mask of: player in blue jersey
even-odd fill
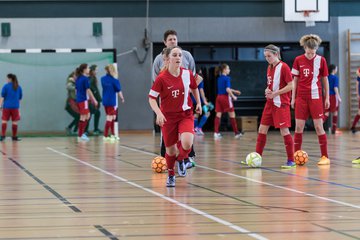
[[[125,100],[121,88],[120,82],[117,78],[117,74],[116,70],[114,66],[110,64],[105,67],[106,75],[101,78],[101,83],[103,90],[103,104],[105,109],[106,115],[106,121],[104,131],[104,140],[119,140],[119,138],[115,136],[114,127],[114,123],[116,119],[117,115],[117,110],[118,106],[117,101],[117,96],[118,94],[123,104]],[[109,134],[109,129],[111,132],[111,137]]]
[[[236,139],[240,138],[242,135],[242,133],[238,131],[237,125],[235,117],[236,117],[233,104],[233,100],[237,100],[237,97],[234,95],[239,95],[242,93],[238,90],[231,89],[230,77],[228,76],[230,72],[230,67],[226,64],[221,64],[216,71],[217,79],[217,95],[215,107],[216,115],[214,122],[214,138],[219,140],[222,136],[219,131],[221,117],[223,112],[228,112],[230,120]]]
[[[17,137],[18,122],[20,119],[20,114],[19,109],[20,105],[20,101],[22,98],[22,89],[18,82],[17,75],[10,73],[7,76],[7,83],[3,86],[1,94],[0,103],[0,107],[2,110],[2,133],[0,137],[0,141],[3,141],[5,138],[7,123],[11,117],[12,123],[12,141],[20,141],[21,139]]]
[[[336,132],[338,116],[339,103],[341,102],[341,99],[339,91],[339,80],[337,76],[335,75],[337,72],[337,66],[336,66],[332,64],[328,67],[329,74],[328,79],[329,84],[330,106],[328,109],[325,109],[324,118],[324,122],[326,121],[329,116],[330,112],[332,113],[332,126],[331,130],[332,134],[335,134]]]
[[[76,83],[75,81],[76,87],[76,101],[79,107],[80,119],[78,126],[78,141],[89,141],[88,137],[85,133],[85,129],[87,125],[88,121],[90,117],[90,113],[88,100],[90,96],[90,98],[96,108],[98,105],[98,103],[90,89],[90,81],[88,77],[90,69],[89,70],[88,64],[82,63],[76,70]]]

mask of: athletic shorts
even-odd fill
[[[86,115],[86,114],[90,113],[89,107],[88,100],[85,100],[85,101],[78,103],[79,113],[81,115]]]
[[[4,108],[2,112],[2,120],[5,121],[9,121],[11,117],[12,122],[13,121],[19,121],[20,119],[20,114],[19,109],[12,109]]]
[[[115,106],[104,106],[106,115],[117,115],[117,107]]]
[[[217,95],[216,100],[215,112],[234,112],[234,108],[232,98],[228,95]]]
[[[329,98],[330,104],[330,105],[329,109],[325,109],[325,112],[333,112],[331,113],[338,111],[339,107],[339,102],[336,96],[337,95],[330,95],[330,100]],[[360,100],[359,102],[359,107],[360,105]]]
[[[186,110],[188,111],[177,113],[170,113],[164,114],[166,120],[164,124],[161,129],[163,135],[165,147],[169,147],[177,143],[179,139],[179,134],[181,134],[185,132],[188,132],[194,134],[194,118],[192,112],[192,110]]]
[[[297,96],[295,102],[295,117],[296,119],[307,120],[311,115],[312,119],[323,119],[323,101],[321,96],[319,99],[311,99],[311,97],[299,96]]]
[[[291,119],[290,106],[288,105],[282,105],[279,107],[276,106],[271,103],[267,102],[265,105],[262,115],[261,120],[261,124],[264,125],[269,126],[273,126],[276,128],[287,128],[291,127]]]

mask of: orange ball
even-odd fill
[[[166,159],[164,157],[158,156],[156,157],[152,160],[151,166],[154,172],[161,173],[166,171],[167,169]]]
[[[305,151],[301,150],[299,150],[294,153],[294,160],[297,165],[304,165],[308,160],[308,155]]]

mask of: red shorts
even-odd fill
[[[115,106],[104,106],[106,115],[117,115],[117,107]]]
[[[79,113],[81,115],[85,115],[89,113],[90,113],[88,102],[88,100],[78,103]]]
[[[234,109],[233,102],[230,96],[228,95],[217,95],[216,100],[215,108],[215,112],[234,112]]]
[[[191,110],[186,110],[188,111],[177,113],[165,114],[165,117],[167,121],[165,122],[161,129],[162,131],[165,146],[168,147],[173,145],[177,143],[179,139],[179,134],[186,132],[188,132],[194,134],[194,118]]]
[[[279,107],[267,102],[264,108],[261,119],[261,124],[264,125],[269,126],[273,126],[276,128],[287,128],[291,127],[291,119],[290,106],[288,105],[282,105]]]
[[[20,119],[20,114],[19,109],[10,109],[4,108],[2,112],[2,120],[5,121],[9,121],[11,117],[12,122],[13,121],[19,121]]]
[[[297,96],[295,102],[295,117],[296,119],[307,120],[310,115],[313,119],[318,119],[323,118],[323,101],[321,97],[318,99],[311,99],[311,97],[305,97]]]
[[[325,109],[325,112],[333,112],[331,113],[338,111],[339,107],[339,102],[336,96],[337,95],[330,95],[330,100],[329,98],[330,104],[330,105],[329,109]],[[359,102],[359,107],[360,105],[360,100]]]

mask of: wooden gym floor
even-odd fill
[[[255,149],[256,133],[248,133],[237,141],[229,132],[223,139],[215,141],[210,132],[204,137],[196,137],[197,167],[190,170],[186,178],[177,178],[176,188],[170,189],[165,187],[166,175],[153,173],[150,168],[150,162],[157,154],[159,137],[148,134],[122,134],[120,143],[104,143],[101,137],[92,137],[90,143],[77,143],[75,138],[25,138],[20,142],[13,142],[9,139],[1,143],[2,161],[0,167],[0,239],[131,239],[157,240],[267,239],[360,239],[360,166],[352,165],[351,159],[360,155],[359,147],[360,135],[347,132],[337,135],[328,135],[329,154],[332,162],[331,166],[318,167],[316,163],[319,156],[319,150],[316,135],[310,132],[305,132],[303,148],[310,156],[310,162],[305,166],[289,170],[281,170],[280,165],[286,161],[282,137],[278,132],[270,132],[264,154],[262,168],[250,169],[240,164],[247,154]]]

